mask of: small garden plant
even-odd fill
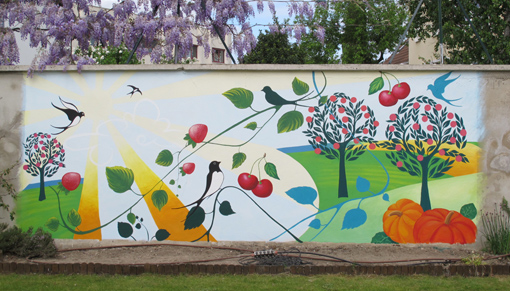
[[[16,226],[10,227],[3,222],[0,226],[0,249],[3,254],[11,254],[16,256],[29,258],[44,257],[54,257],[57,250],[51,234],[42,230],[42,228],[38,228],[34,233],[32,227],[25,231]]]
[[[483,232],[483,236],[485,240],[486,250],[494,254],[506,254],[510,253],[510,210],[508,206],[508,202],[504,197],[499,209],[494,212],[489,212],[485,213],[482,217]]]

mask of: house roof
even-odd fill
[[[392,64],[409,64],[409,47],[406,43],[405,45],[401,46],[400,50],[397,53],[394,58],[392,62]],[[390,57],[386,59],[383,63],[384,64],[389,64],[389,62],[391,58],[391,55]]]

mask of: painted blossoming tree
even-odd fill
[[[65,151],[61,143],[55,138],[51,138],[50,134],[40,132],[38,133],[34,133],[27,137],[26,141],[24,144],[26,160],[25,160],[26,164],[22,167],[25,171],[33,176],[40,176],[40,190],[39,201],[46,200],[44,180],[44,177],[52,177],[60,168],[65,166],[63,163],[65,159]]]
[[[458,151],[466,146],[466,131],[463,120],[459,115],[450,112],[440,104],[425,96],[418,96],[405,101],[398,109],[397,113],[390,115],[386,132],[387,141],[378,143],[378,145],[390,150],[386,155],[393,165],[397,166],[401,171],[406,172],[412,176],[418,176],[422,178],[420,203],[424,211],[431,209],[431,205],[427,179],[441,177],[451,168],[454,162],[468,163],[469,161],[465,154]]]
[[[364,100],[358,101],[356,97],[351,97],[347,96],[343,93],[335,93],[326,102],[320,101],[318,106],[308,108],[309,112],[313,113],[313,117],[307,117],[308,129],[304,131],[305,135],[310,138],[309,142],[313,147],[316,154],[320,154],[329,159],[339,159],[338,190],[338,198],[344,197],[348,197],[348,193],[346,173],[346,162],[356,160],[365,152],[366,147],[360,143],[369,143],[369,148],[375,149],[374,139],[379,123],[375,118],[374,113],[369,106],[363,104]]]

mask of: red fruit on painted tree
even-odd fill
[[[409,85],[405,82],[401,82],[401,83],[394,85],[391,92],[397,99],[404,99],[408,96],[409,96],[411,89]]]
[[[79,185],[81,181],[81,176],[79,173],[73,172],[69,172],[65,174],[64,174],[62,178],[62,184],[68,191],[72,191],[76,189]]]
[[[388,107],[395,105],[398,101],[398,100],[391,92],[387,90],[383,90],[379,95],[379,101],[381,105]]]
[[[251,175],[248,173],[243,173],[238,176],[238,183],[241,187],[242,188],[246,190],[252,190],[256,187],[258,183],[258,179],[255,175]]]
[[[206,136],[208,131],[208,127],[206,125],[202,124],[196,124],[192,126],[191,126],[189,130],[189,135],[192,140],[196,143],[200,143],[204,140]]]
[[[261,198],[265,198],[271,195],[273,188],[272,182],[266,179],[262,179],[256,186],[252,191],[254,195]]]
[[[187,174],[192,174],[194,172],[195,168],[195,164],[193,163],[185,163],[182,168],[183,172]]]

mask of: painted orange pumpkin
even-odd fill
[[[414,243],[415,241],[413,233],[413,229],[416,221],[419,219],[423,212],[422,206],[409,199],[399,199],[396,203],[389,206],[388,210],[384,213],[383,220],[383,231],[394,241],[400,243]]]
[[[453,244],[457,243],[461,244],[474,243],[476,239],[477,228],[471,219],[466,218],[458,212],[440,208],[425,211],[423,214],[416,222],[414,229],[414,238],[417,243],[446,243]]]

